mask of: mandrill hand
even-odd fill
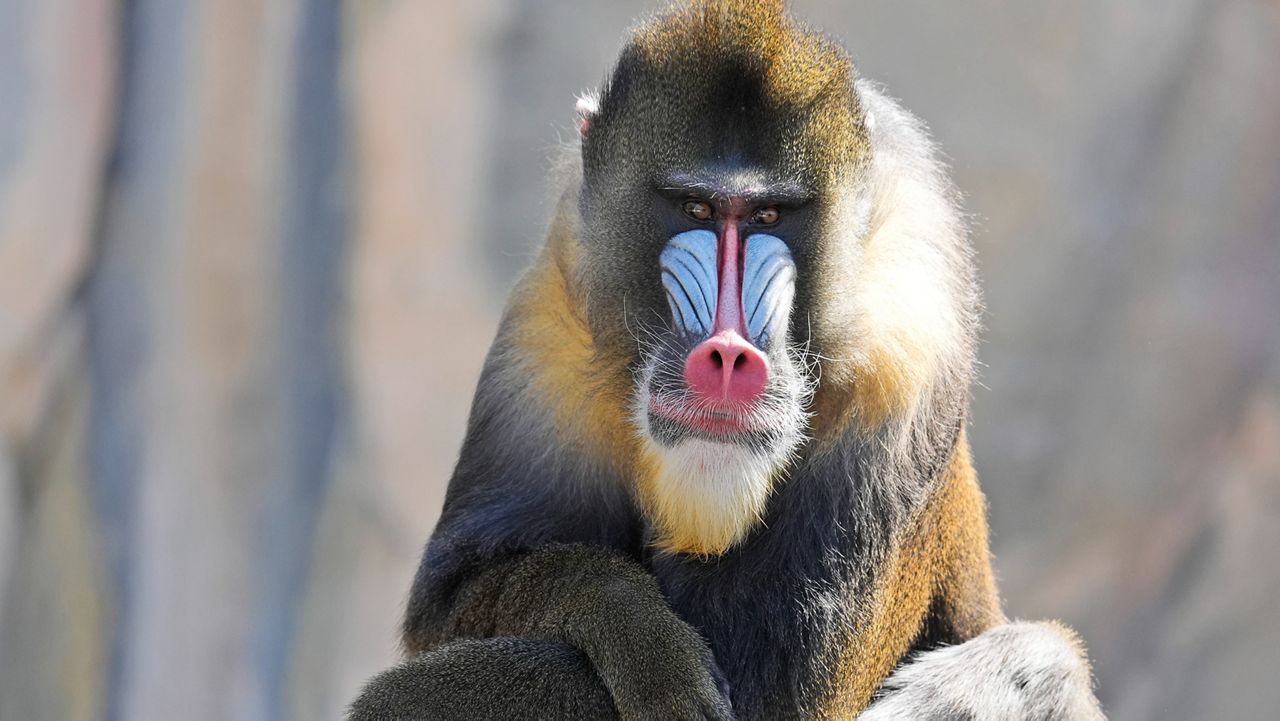
[[[617,614],[622,618],[612,634],[600,637],[594,655],[589,653],[599,676],[610,692],[620,718],[625,721],[706,720],[727,721],[733,718],[726,684],[706,644],[696,631],[664,607],[656,614],[652,608],[633,606],[630,610]]]
[[[534,553],[522,569],[509,577],[502,595],[512,600],[539,589],[545,577],[564,578],[567,566],[578,570],[559,602],[523,632],[538,635],[550,634],[582,650],[611,696],[620,717],[625,720],[676,720],[733,719],[726,686],[707,644],[695,629],[676,615],[670,608],[655,579],[640,565],[605,551],[576,546],[556,546]]]

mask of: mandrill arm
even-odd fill
[[[1001,611],[990,566],[985,519],[985,506],[970,459],[967,442],[962,439],[937,494],[921,516],[919,533],[908,543],[906,556],[918,559],[932,557],[938,579],[924,633],[879,686],[869,705],[857,718],[861,721],[947,721],[965,718],[974,721],[1100,721],[1105,718],[1094,695],[1089,664],[1082,644],[1072,630],[1054,622],[1009,622]],[[920,543],[934,552],[921,552]]]
[[[696,632],[669,609],[653,577],[633,562],[605,549],[563,543],[491,563],[462,583],[444,622],[432,628],[407,628],[406,642],[422,652],[372,681],[353,707],[351,720],[521,718],[532,712],[546,718],[728,719],[731,714],[707,645]]]

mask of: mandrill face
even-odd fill
[[[796,310],[798,268],[793,246],[803,242],[806,212],[813,195],[791,180],[772,179],[764,172],[737,167],[714,173],[706,164],[694,171],[675,174],[662,183],[655,201],[666,231],[651,282],[659,283],[665,303],[660,322],[646,324],[639,348],[633,418],[659,464],[660,482],[700,486],[707,499],[726,496],[751,505],[762,502],[774,474],[780,472],[805,435],[807,401],[814,381],[808,376],[803,337],[792,336],[791,322]]]
[[[641,437],[645,459],[636,486],[658,531],[656,544],[672,551],[719,554],[741,539],[759,519],[772,487],[807,437],[810,403],[818,384],[816,361],[826,336],[840,336],[838,317],[823,310],[837,290],[823,285],[844,254],[830,252],[842,234],[830,232],[831,219],[846,208],[864,164],[866,147],[853,81],[844,61],[814,68],[819,81],[785,95],[773,89],[780,79],[747,52],[706,50],[683,56],[662,50],[663,38],[640,38],[625,51],[603,97],[582,102],[581,278],[586,288],[588,314],[597,352],[630,358],[632,431]],[[857,243],[849,226],[846,242]]]

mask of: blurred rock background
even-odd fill
[[[403,600],[459,443],[470,394],[507,287],[536,246],[550,210],[542,180],[552,146],[571,133],[573,95],[600,82],[627,26],[654,2],[363,0],[0,0],[0,721],[337,719],[365,677],[393,661]],[[1091,648],[1103,700],[1113,719],[1274,719],[1280,696],[1280,178],[1280,6],[1268,0],[1164,0],[944,4],[795,1],[798,13],[847,43],[862,68],[928,121],[951,160],[973,216],[989,309],[971,436],[991,505],[998,569],[1012,614],[1063,619],[1080,630]]]

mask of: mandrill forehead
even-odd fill
[[[653,183],[662,194],[677,197],[695,195],[714,201],[738,200],[748,205],[763,204],[801,205],[813,199],[819,191],[803,179],[791,177],[773,170],[734,162],[729,163],[707,162],[693,163],[690,169],[660,173]]]

